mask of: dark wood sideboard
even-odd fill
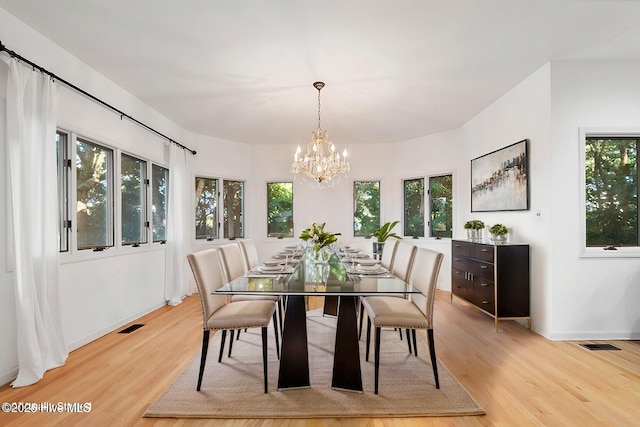
[[[479,242],[460,240],[452,240],[452,289],[451,300],[455,296],[476,306],[484,312],[495,319],[495,327],[498,332],[498,321],[503,320],[526,320],[529,328],[531,328],[530,306],[530,287],[529,248],[528,244]]]

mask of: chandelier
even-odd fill
[[[315,183],[320,187],[331,187],[340,180],[341,174],[350,171],[350,166],[346,159],[347,155],[346,148],[344,151],[342,157],[336,151],[335,145],[327,139],[328,135],[327,131],[321,131],[320,98],[320,90],[326,85],[322,82],[316,82],[312,84],[318,91],[318,127],[316,132],[312,132],[312,139],[307,145],[306,154],[302,158],[301,151],[301,146],[297,147],[291,167],[291,172],[303,177],[303,180]]]

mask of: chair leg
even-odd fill
[[[229,346],[228,355],[228,357],[231,357],[232,349],[234,340],[235,330],[231,330]],[[238,331],[239,333],[239,330]]]
[[[277,324],[277,317],[276,312],[274,312],[273,317],[274,328],[275,340],[275,344],[278,361],[280,358],[280,353],[279,334]]]
[[[401,328],[396,328],[394,329],[398,330],[399,334],[399,337],[402,342],[403,339],[402,332]]]
[[[380,347],[381,331],[381,327],[376,327],[375,334],[375,348],[374,381],[374,386],[375,394],[378,395],[379,373],[379,369]]]
[[[221,362],[224,350],[225,340],[226,340],[227,330],[225,329],[226,330],[222,330],[222,334],[221,341],[219,356],[218,361],[219,364]]]
[[[268,394],[268,376],[267,365],[268,367],[267,360],[267,327],[262,327],[262,335],[263,361],[264,383],[264,392]]]
[[[360,310],[359,327],[358,340],[362,339],[361,338],[363,323],[364,311],[364,307],[362,303],[360,305]]]
[[[206,356],[208,351],[208,347],[210,334],[210,330],[206,329],[207,330],[203,330],[203,339],[201,357],[197,387],[197,391],[200,391],[206,359]]]
[[[366,344],[366,357],[365,359],[368,363],[369,359],[370,344],[371,328],[371,321],[368,317],[367,321],[367,325]]]
[[[414,329],[412,329],[412,337],[413,341],[414,353],[416,357],[418,356],[417,345],[416,334],[416,330]]]
[[[410,330],[408,329],[405,330],[409,354],[412,354],[412,347],[410,334]]]
[[[431,361],[433,369],[436,386],[437,390],[440,388],[439,384],[439,380],[437,368],[437,363],[435,350],[434,339],[434,333],[433,329],[428,329],[427,332],[428,336],[429,346]]]

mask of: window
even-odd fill
[[[151,210],[152,242],[162,242],[166,241],[166,227],[168,200],[167,196],[168,192],[168,188],[169,170],[153,163],[152,168],[151,191]]]
[[[106,148],[81,139],[76,139],[76,165],[77,205],[76,209],[77,221],[77,249],[84,249],[113,246],[113,191],[112,187],[113,175],[113,151]]]
[[[218,238],[218,218],[217,211],[218,207],[217,196],[217,180],[211,178],[195,177],[195,202],[196,206],[195,213],[195,229],[196,239],[201,239],[212,240]]]
[[[354,181],[354,236],[369,236],[380,227],[380,181]]]
[[[123,245],[146,243],[148,241],[147,234],[148,224],[146,215],[147,207],[147,162],[136,158],[126,154],[121,154],[121,236]]]
[[[452,238],[452,206],[453,198],[452,175],[443,175],[439,176],[429,177],[429,191],[430,213],[430,235],[433,237],[448,238]]]
[[[293,237],[293,182],[275,182],[273,183],[267,183],[267,236],[280,238],[287,237]]]
[[[69,187],[71,168],[71,162],[69,156],[69,134],[58,131],[56,135],[57,169],[59,210],[58,216],[59,230],[59,252],[68,252],[70,248],[70,243],[71,225],[69,207],[70,203],[69,198]]]
[[[234,239],[244,237],[243,218],[243,210],[244,182],[229,180],[223,180],[223,214],[224,238]]]
[[[427,191],[429,212],[429,236],[441,238],[445,237],[452,238],[452,175],[443,175],[441,176],[433,176],[428,178],[429,187]],[[425,178],[403,180],[404,216],[404,236],[412,236],[425,237],[425,195]]]
[[[425,229],[424,193],[424,178],[404,180],[403,184],[404,206],[404,236],[411,236],[424,237]]]
[[[638,182],[637,157],[640,135],[587,135],[584,139],[585,201],[585,247],[639,247],[638,224]]]

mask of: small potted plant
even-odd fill
[[[485,226],[484,222],[480,220],[471,220],[464,223],[464,227],[467,231],[467,237],[471,240],[480,240],[482,237],[482,231]]]
[[[375,237],[377,241],[373,243],[373,252],[376,258],[380,259],[383,250],[384,244],[387,238],[392,237],[400,239],[402,237],[391,231],[400,221],[394,221],[392,222],[388,222],[386,223],[373,233],[369,236]]]
[[[509,232],[508,228],[505,225],[501,224],[493,224],[489,229],[490,234],[491,232],[491,240],[498,242],[502,242],[506,241],[507,235]]]

